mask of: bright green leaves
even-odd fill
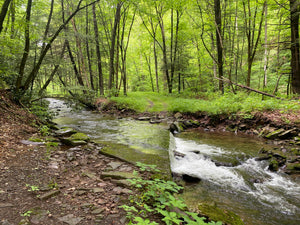
[[[160,179],[153,179],[150,177],[146,179],[138,178],[129,180],[132,185],[138,192],[138,194],[131,196],[130,202],[133,204],[120,206],[127,212],[127,218],[131,221],[127,224],[137,224],[141,225],[148,224],[154,225],[159,223],[149,221],[152,218],[158,218],[166,224],[169,225],[177,224],[175,225],[183,224],[196,225],[206,224],[204,217],[199,217],[197,213],[189,212],[187,206],[183,200],[173,195],[179,193],[183,188],[172,181],[167,181]],[[159,172],[154,165],[148,165],[141,163],[137,163],[137,165],[141,171],[148,172]],[[211,222],[207,224],[213,224],[222,225],[221,221],[217,223]]]

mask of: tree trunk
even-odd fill
[[[257,7],[255,7],[255,10],[253,18],[252,15],[251,9],[252,11],[252,9],[250,5],[250,0],[248,0],[247,9],[245,3],[243,1],[244,14],[245,18],[246,32],[247,39],[248,51],[247,57],[248,67],[246,84],[249,88],[250,87],[251,81],[251,76],[252,64],[253,64],[257,49],[261,34],[262,26],[266,4],[266,0],[264,2],[261,14],[257,36],[255,37],[257,13]],[[247,16],[247,11],[248,9],[248,14]]]
[[[93,73],[92,68],[91,57],[90,53],[89,40],[88,35],[89,37],[89,15],[88,8],[86,8],[86,50],[88,63],[88,67],[90,78],[90,82],[92,90],[95,90],[94,81]]]
[[[152,90],[153,93],[155,91],[154,87],[153,76],[152,78],[151,64],[151,60],[149,55],[149,59],[146,54],[147,53],[144,54],[145,58],[147,64],[150,77],[151,84]]]
[[[268,19],[267,21],[268,13],[268,5],[267,0],[266,0],[265,15],[265,44],[264,61],[264,73],[263,88],[266,88],[267,86],[267,77],[268,61]]]
[[[3,23],[5,19],[9,6],[9,5],[11,1],[12,0],[5,0],[2,6],[0,14],[0,34],[1,34],[3,27]]]
[[[41,96],[48,86],[53,79],[54,75],[55,75],[60,65],[59,63],[55,65],[54,69],[49,77],[43,86],[39,91],[39,95]],[[59,59],[60,59],[60,62],[63,58],[66,46],[66,42],[65,40]]]
[[[114,66],[115,50],[115,45],[117,33],[118,24],[119,24],[121,16],[121,8],[123,4],[124,3],[120,1],[117,5],[116,10],[114,22],[114,25],[111,36],[111,45],[110,52],[109,71],[109,76],[108,89],[111,90],[113,86],[114,80],[115,70]]]
[[[300,94],[300,54],[299,52],[300,48],[299,39],[299,26],[300,8],[300,4],[299,0],[290,0],[290,15],[291,35],[291,69],[292,89],[293,93],[298,94]]]
[[[163,20],[162,9],[160,9],[159,11],[158,6],[156,6],[156,11],[158,22],[159,20],[159,25],[161,30],[162,42],[162,47],[161,45],[163,55],[164,71],[166,76],[167,82],[168,93],[172,93],[172,88],[173,90],[172,84],[169,73],[168,64],[167,49],[166,42],[166,38],[164,24]]]
[[[215,21],[216,23],[216,32],[217,50],[217,56],[218,54],[217,60],[218,72],[219,78],[223,77],[223,55],[222,36],[222,26],[221,9],[220,0],[214,0]],[[224,95],[224,88],[223,81],[221,80],[219,80],[219,89]]]
[[[99,77],[99,83],[100,95],[103,96],[104,94],[103,76],[102,65],[101,59],[101,55],[99,41],[99,33],[98,28],[96,15],[95,4],[92,7],[93,13],[94,31],[95,35],[96,49],[97,62]]]
[[[25,22],[26,20],[25,33],[25,44],[23,54],[23,56],[20,64],[19,71],[16,83],[16,90],[18,91],[20,88],[22,84],[22,81],[24,76],[24,72],[26,64],[30,49],[30,33],[29,35],[30,29],[30,22],[31,14],[32,0],[28,0],[27,5],[26,13],[26,17]]]

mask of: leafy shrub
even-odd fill
[[[167,181],[160,179],[151,179],[135,178],[129,180],[134,187],[139,191],[139,194],[131,196],[130,201],[133,205],[125,205],[121,206],[127,213],[127,217],[130,221],[129,224],[140,224],[138,225],[149,224],[154,225],[159,223],[149,221],[149,216],[159,216],[164,223],[168,225],[175,224],[182,224],[199,225],[212,224],[222,225],[222,222],[211,222],[207,223],[205,222],[206,218],[200,216],[196,213],[189,212],[187,206],[182,199],[176,197],[173,195],[180,192],[183,188],[172,181]],[[137,163],[137,167],[138,165],[142,171],[158,171],[155,166]]]

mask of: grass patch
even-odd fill
[[[236,95],[230,93],[223,95],[207,95],[200,99],[191,98],[187,98],[177,95],[167,95],[149,92],[132,92],[127,95],[129,96],[112,97],[111,100],[117,103],[118,107],[123,108],[127,108],[135,110],[137,112],[158,112],[163,111],[188,113],[205,112],[210,115],[215,115],[222,114],[229,115],[235,113],[250,113],[256,111],[261,111],[280,110],[283,112],[300,111],[300,105],[298,100],[280,100],[272,98],[267,98],[266,100],[262,100],[261,95],[253,93],[249,94],[242,92]]]

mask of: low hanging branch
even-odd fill
[[[265,92],[264,92],[251,88],[250,87],[239,84],[237,84],[233,82],[226,78],[222,77],[222,79],[218,78],[219,77],[214,77],[215,79],[220,80],[224,82],[229,83],[229,84],[237,86],[248,90],[254,92],[270,97],[275,98],[280,100],[284,100],[284,99],[271,94],[269,94]]]

